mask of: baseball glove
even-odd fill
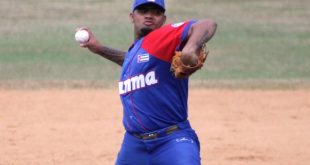
[[[206,44],[203,44],[203,45],[199,52],[198,58],[198,62],[196,66],[187,66],[182,62],[181,57],[182,53],[179,51],[176,52],[172,59],[171,70],[177,79],[178,78],[186,78],[188,77],[195,72],[203,67],[203,65],[209,52],[207,49]]]

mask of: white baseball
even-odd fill
[[[76,41],[80,43],[84,43],[88,41],[89,39],[89,35],[88,31],[84,30],[80,30],[75,33],[75,37]]]

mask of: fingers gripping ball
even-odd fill
[[[77,42],[81,43],[85,43],[89,41],[89,32],[85,30],[78,30],[75,34],[75,38]]]
[[[196,66],[187,66],[182,62],[181,57],[182,53],[179,51],[176,52],[172,59],[171,70],[177,79],[178,78],[186,78],[188,77],[195,72],[203,67],[203,65],[209,52],[207,49],[206,44],[204,44],[201,49],[200,48],[198,59],[198,64],[197,62]]]

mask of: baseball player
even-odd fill
[[[90,37],[89,41],[80,45],[87,48],[91,51],[122,66],[121,76],[118,84],[120,97],[123,107],[123,124],[126,131],[124,137],[122,145],[115,163],[117,165],[200,165],[200,144],[195,132],[191,127],[188,118],[188,77],[197,70],[201,68],[208,53],[205,48],[207,42],[211,39],[215,32],[217,26],[215,22],[209,19],[197,20],[190,20],[178,23],[164,25],[166,20],[164,0],[134,0],[132,7],[132,11],[129,16],[134,27],[134,42],[127,51],[116,50],[103,45],[96,39],[90,29],[82,28],[90,32]]]

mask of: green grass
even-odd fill
[[[74,40],[74,31],[76,27],[83,26],[90,27],[100,41],[104,44],[124,50],[131,44],[133,37],[131,24],[127,17],[131,7],[130,1],[116,0],[53,0],[13,0],[0,2],[0,14],[2,22],[0,29],[0,86],[28,86],[32,84],[39,86],[43,84],[65,84],[69,86],[78,84],[100,87],[111,84],[116,84],[119,76],[120,67],[79,47]],[[205,67],[194,75],[192,83],[198,86],[214,87],[221,86],[248,87],[262,86],[269,87],[301,87],[310,86],[310,2],[305,0],[290,1],[268,0],[255,1],[251,0],[195,0],[191,1],[185,0],[167,0],[168,16],[168,23],[177,22],[192,19],[210,18],[216,20],[218,24],[218,30],[215,36],[209,43],[210,54]]]

